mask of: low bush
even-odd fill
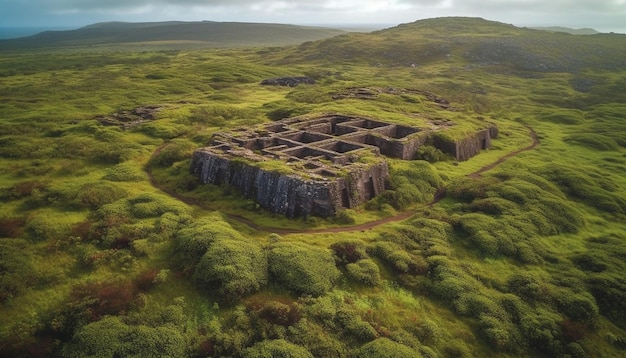
[[[147,178],[144,172],[137,167],[137,166],[130,163],[122,163],[114,166],[108,169],[106,174],[104,175],[102,179],[105,180],[117,182],[136,182],[145,180]]]
[[[113,184],[105,182],[94,182],[92,183],[84,184],[77,190],[75,198],[72,202],[76,205],[94,210],[96,210],[105,204],[109,204],[127,196],[127,191]]]
[[[368,257],[366,250],[366,246],[364,242],[360,240],[343,240],[332,244],[330,248],[334,251],[335,255],[337,258],[338,263],[343,264],[354,263],[360,260]]]
[[[168,212],[180,215],[188,214],[192,212],[186,205],[170,197],[159,194],[149,193],[145,193],[130,198],[128,201],[130,205],[130,210],[131,215],[137,218],[141,218],[158,217]]]
[[[70,342],[63,347],[62,355],[66,357],[107,357],[124,356],[128,357],[153,356],[157,351],[159,355],[174,357],[184,357],[186,350],[186,343],[180,332],[172,326],[151,327],[142,325],[127,325],[120,317],[108,316],[99,321],[88,324],[77,331]]]
[[[589,288],[595,299],[601,313],[621,328],[626,329],[626,284],[623,278],[623,272],[604,272],[591,275],[587,281]]]
[[[299,294],[317,296],[321,295],[332,288],[335,282],[339,278],[340,273],[335,266],[335,261],[332,255],[328,250],[300,243],[293,243],[285,242],[275,244],[270,248],[269,255],[269,270],[272,277],[285,286]]]
[[[381,280],[380,274],[380,270],[378,266],[373,260],[369,259],[363,259],[354,263],[350,263],[346,265],[346,273],[348,277],[360,283],[368,285],[373,286],[380,284]]]
[[[436,163],[434,162],[444,161],[452,158],[439,149],[433,146],[428,145],[424,145],[419,147],[419,148],[415,155],[415,159],[420,160],[424,160],[430,163]]]
[[[33,241],[45,241],[62,238],[66,234],[65,229],[69,230],[51,219],[43,215],[37,215],[28,219],[25,226],[25,231],[29,239]]]
[[[583,123],[583,117],[581,112],[572,110],[571,111],[561,110],[560,112],[554,113],[545,114],[539,117],[542,120],[547,121],[552,123],[559,124],[574,125]]]
[[[257,291],[267,283],[268,273],[268,267],[267,256],[259,245],[251,242],[227,239],[221,239],[211,243],[196,267],[193,276],[195,281],[208,288],[215,289],[220,298],[227,302],[232,302],[250,293]]]
[[[367,358],[392,358],[399,357],[412,358],[410,357],[419,358],[422,356],[418,352],[409,347],[393,341],[387,338],[384,337],[378,338],[364,345],[356,351],[356,356]]]
[[[379,257],[389,264],[398,271],[404,273],[410,272],[414,265],[415,259],[412,255],[405,251],[400,245],[387,241],[376,241],[368,250],[373,255]]]
[[[564,138],[565,142],[573,144],[578,145],[591,149],[601,151],[616,151],[620,149],[619,145],[613,138],[598,134],[592,133],[575,133],[577,134],[572,134]]]
[[[378,333],[370,323],[366,321],[355,311],[348,309],[339,309],[335,317],[335,320],[345,333],[353,337],[357,342],[366,342],[374,339],[378,337]]]
[[[11,240],[0,240],[0,303],[3,303],[18,296],[23,290],[31,286],[35,282],[36,277],[30,255],[28,254],[26,241],[13,239]]]
[[[234,229],[219,216],[215,215],[193,221],[187,225],[181,227],[174,235],[174,254],[180,264],[185,267],[192,268],[204,255],[212,243],[218,240],[230,240],[245,241],[242,235]]]
[[[174,163],[191,158],[191,153],[198,147],[193,142],[179,141],[172,141],[152,157],[149,161],[148,165],[163,168],[171,167]]]
[[[286,341],[282,339],[278,339],[274,340],[266,340],[257,343],[253,346],[244,350],[241,357],[248,358],[270,358],[279,357],[302,358],[313,358],[313,355],[305,348]]]

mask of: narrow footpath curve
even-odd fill
[[[331,228],[317,229],[289,229],[263,226],[257,224],[246,218],[237,215],[225,213],[228,218],[246,225],[255,230],[283,235],[290,234],[311,234],[334,233],[365,231],[388,223],[402,221],[409,218],[414,214],[414,210],[405,211],[393,216],[374,221],[356,225]],[[532,143],[528,146],[512,152],[485,166],[474,172],[467,175],[470,178],[475,178],[501,164],[507,160],[518,155],[523,152],[532,150],[540,143],[537,134],[532,128],[527,126]],[[189,205],[194,205],[206,210],[215,210],[200,200],[182,195],[173,190],[161,185],[156,181],[152,172],[152,168],[148,165],[146,169],[151,185],[172,197]],[[446,197],[446,187],[442,187],[436,192],[432,201],[426,205],[432,206]],[[171,143],[167,142],[157,148],[152,157],[157,155]]]

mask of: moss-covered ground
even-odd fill
[[[614,47],[615,38],[598,38],[593,46],[606,46],[605,58],[596,57],[586,40],[566,39],[583,60],[580,68],[521,68],[515,54],[496,63],[464,56],[458,48],[406,63],[416,49],[444,44],[416,23],[389,33],[343,35],[333,39],[284,49],[133,51],[97,50],[11,53],[0,57],[0,273],[0,356],[27,357],[60,356],[213,356],[420,356],[424,357],[517,356],[619,357],[626,348],[626,148],[625,69],[611,55],[625,48]],[[466,163],[430,153],[431,162],[390,160],[391,175],[389,190],[368,204],[326,220],[313,217],[290,220],[264,211],[229,187],[202,185],[189,174],[190,155],[218,130],[264,123],[290,116],[330,112],[352,114],[417,126],[452,122],[448,136],[460,136],[487,121],[497,124],[501,134],[491,147]],[[550,60],[550,49],[539,46],[556,34],[524,31],[478,22],[473,33],[443,33],[455,39],[514,38],[543,60]],[[416,89],[448,99],[454,110],[442,109],[421,93],[382,94],[375,99],[333,99],[333,95],[352,87]],[[161,106],[156,119],[127,129],[102,125],[95,118],[146,105]],[[293,88],[259,86],[264,78],[308,74],[318,82]],[[319,229],[347,227],[394,216],[408,210],[415,215],[363,231],[323,232]],[[480,176],[467,175],[533,143],[528,128],[536,131],[540,145],[508,159]],[[429,206],[437,190],[446,187],[446,198]],[[293,233],[278,233],[254,227],[283,228]],[[553,56],[567,55],[566,49],[558,47]]]

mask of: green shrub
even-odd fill
[[[350,209],[341,209],[343,210],[339,210],[336,214],[335,220],[340,224],[345,225],[350,225],[355,223],[356,221],[357,214],[354,210]]]
[[[497,197],[489,197],[482,199],[477,199],[473,200],[469,206],[469,209],[475,212],[480,212],[484,213],[488,215],[498,215],[516,213],[518,212],[518,205],[506,199]]]
[[[277,357],[290,358],[313,358],[313,355],[305,348],[286,341],[282,339],[277,339],[275,340],[267,340],[256,343],[255,345],[243,351],[242,357],[247,358],[273,358]]]
[[[207,217],[196,220],[180,228],[174,235],[175,245],[175,255],[183,266],[194,266],[204,255],[211,244],[217,240],[232,240],[245,241],[242,235],[234,229],[220,217],[216,215]]]
[[[284,242],[272,246],[269,253],[269,270],[272,276],[279,282],[288,288],[300,294],[318,296],[331,289],[334,283],[339,278],[340,273],[335,266],[335,261],[332,255],[328,250],[300,243],[292,243]]]
[[[80,206],[95,210],[106,204],[112,203],[122,198],[126,197],[127,193],[124,189],[110,183],[104,182],[93,182],[81,186],[78,190],[75,198],[73,202]]]
[[[448,258],[433,256],[428,259],[431,268],[433,283],[432,292],[446,302],[451,304],[463,294],[476,292],[480,289],[478,281],[466,273],[457,268],[453,267]]]
[[[253,110],[236,106],[220,105],[217,104],[213,105],[209,105],[196,107],[192,110],[190,115],[187,119],[188,122],[193,123],[199,123],[214,127],[221,127],[237,119],[248,119],[257,117],[257,113]]]
[[[34,282],[36,278],[30,256],[28,253],[26,241],[13,239],[11,240],[0,240],[0,304],[19,295],[25,289],[31,286]]]
[[[521,334],[515,325],[514,325],[500,317],[495,317],[488,314],[481,314],[479,317],[480,331],[481,335],[493,346],[500,350],[514,352],[519,352],[525,348]]]
[[[594,274],[588,279],[589,290],[593,294],[601,313],[621,328],[626,328],[626,283],[623,278],[623,274],[621,271],[612,273],[606,272]]]
[[[335,318],[336,322],[340,325],[345,333],[350,335],[360,342],[369,341],[378,337],[377,331],[373,328],[371,324],[363,320],[357,312],[349,309],[341,309],[338,310]]]
[[[528,301],[534,302],[534,301],[542,299],[544,296],[545,284],[537,277],[530,273],[526,273],[522,272],[511,275],[508,280],[508,286],[510,291],[523,298]]]
[[[424,160],[430,163],[433,163],[450,159],[451,157],[446,154],[442,151],[433,146],[428,145],[424,145],[419,147],[415,155],[415,159],[420,160]]]
[[[487,314],[494,316],[505,317],[504,313],[499,305],[493,300],[487,296],[475,293],[466,293],[461,295],[460,295],[458,299],[454,301],[453,305],[457,313],[473,317],[478,317],[482,314]]]
[[[529,347],[535,352],[549,353],[554,356],[561,356],[563,353],[563,344],[561,340],[561,329],[558,323],[562,316],[545,310],[540,309],[535,313],[529,313],[522,316],[518,325],[521,332],[528,342]]]
[[[343,264],[354,263],[360,260],[368,257],[366,250],[366,246],[364,242],[360,240],[352,239],[344,240],[333,243],[330,247],[336,255],[338,263]]]
[[[622,213],[626,211],[626,201],[608,190],[615,190],[616,186],[610,179],[600,173],[594,172],[592,168],[584,170],[588,168],[576,168],[560,165],[553,165],[541,169],[539,173],[556,184],[566,193],[592,206],[610,213]]]
[[[542,115],[539,119],[553,123],[560,124],[573,125],[580,124],[584,121],[582,115],[579,111],[559,111],[561,112]]]
[[[416,203],[422,203],[430,201],[433,197],[438,188],[443,187],[443,181],[436,169],[426,161],[412,161],[400,164],[394,164],[390,169],[390,184],[391,190],[386,191],[380,200],[383,200],[397,209],[401,209]]]
[[[42,215],[38,215],[30,218],[27,222],[25,227],[25,231],[29,238],[33,241],[45,241],[53,239],[60,239],[65,233],[66,229],[70,228],[65,228],[57,223],[51,219]]]
[[[137,166],[130,163],[122,163],[114,166],[108,169],[106,174],[104,175],[102,179],[117,182],[136,182],[145,180],[147,178],[144,172],[137,167]]]
[[[189,129],[183,126],[163,121],[155,121],[138,126],[136,130],[146,134],[154,138],[158,138],[167,140],[176,138],[185,134]]]
[[[369,357],[374,358],[389,358],[404,357],[408,358],[413,357],[418,358],[422,357],[418,352],[406,346],[384,337],[374,340],[360,347],[356,352],[356,356],[365,358]]]
[[[130,204],[130,212],[134,217],[139,218],[159,217],[160,216],[167,212],[171,212],[178,215],[189,214],[191,211],[186,205],[170,197],[164,195],[152,193],[144,193],[133,197],[128,200]]]
[[[478,198],[485,198],[489,195],[487,193],[491,186],[498,181],[494,178],[487,177],[478,179],[468,178],[462,178],[453,180],[448,186],[446,194],[453,198],[466,202],[470,202]]]
[[[171,166],[175,163],[186,159],[190,159],[193,151],[197,147],[193,142],[172,141],[165,147],[153,156],[149,161],[148,165],[162,168],[166,168]]]
[[[598,318],[599,310],[594,298],[590,295],[586,294],[574,294],[570,292],[562,292],[557,296],[558,305],[563,313],[569,317],[572,320],[583,323],[590,326],[594,324]]]
[[[195,281],[207,287],[215,289],[222,299],[230,302],[250,293],[257,291],[267,283],[268,268],[267,257],[265,253],[259,245],[251,242],[227,239],[213,241],[200,260],[193,274]]]
[[[300,346],[305,347],[316,357],[344,357],[348,355],[347,342],[339,337],[329,332],[329,326],[319,324],[310,319],[302,319],[288,330],[290,341]]]
[[[414,267],[415,258],[403,249],[400,245],[387,241],[376,241],[369,249],[372,255],[379,257],[391,265],[400,272],[407,273]]]
[[[575,255],[572,259],[572,262],[581,269],[586,271],[593,272],[602,272],[606,270],[609,262],[609,258],[607,257],[606,253],[599,250],[591,250],[587,252]]]
[[[377,264],[373,260],[369,259],[363,259],[354,263],[350,263],[346,265],[346,270],[348,277],[358,282],[368,285],[374,286],[380,284],[381,280],[380,275],[380,270]]]
[[[545,199],[538,203],[536,205],[554,226],[558,232],[573,233],[577,232],[579,228],[584,226],[585,222],[582,214],[570,204],[564,201],[558,200],[553,200],[545,198]]]
[[[61,356],[68,357],[114,357],[118,356],[135,357],[152,357],[157,356],[184,357],[186,350],[185,341],[180,332],[170,326],[152,327],[140,325],[132,326],[123,323],[119,317],[108,316],[98,321],[87,325],[77,331],[70,342],[63,347]]]
[[[607,136],[602,135],[593,133],[578,133],[576,134],[572,134],[564,138],[564,141],[573,144],[582,146],[591,149],[601,151],[618,151],[620,148],[619,144],[612,138]]]

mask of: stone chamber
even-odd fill
[[[255,201],[262,207],[270,211],[292,217],[313,215],[323,217],[333,216],[343,208],[355,208],[383,192],[389,175],[386,157],[412,160],[421,145],[428,143],[461,161],[468,159],[490,146],[492,138],[497,137],[497,128],[492,125],[460,140],[453,141],[433,134],[438,132],[361,117],[330,114],[314,118],[295,117],[252,128],[240,128],[215,134],[207,147],[194,151],[190,171],[204,183],[231,185],[241,191],[244,196]]]

